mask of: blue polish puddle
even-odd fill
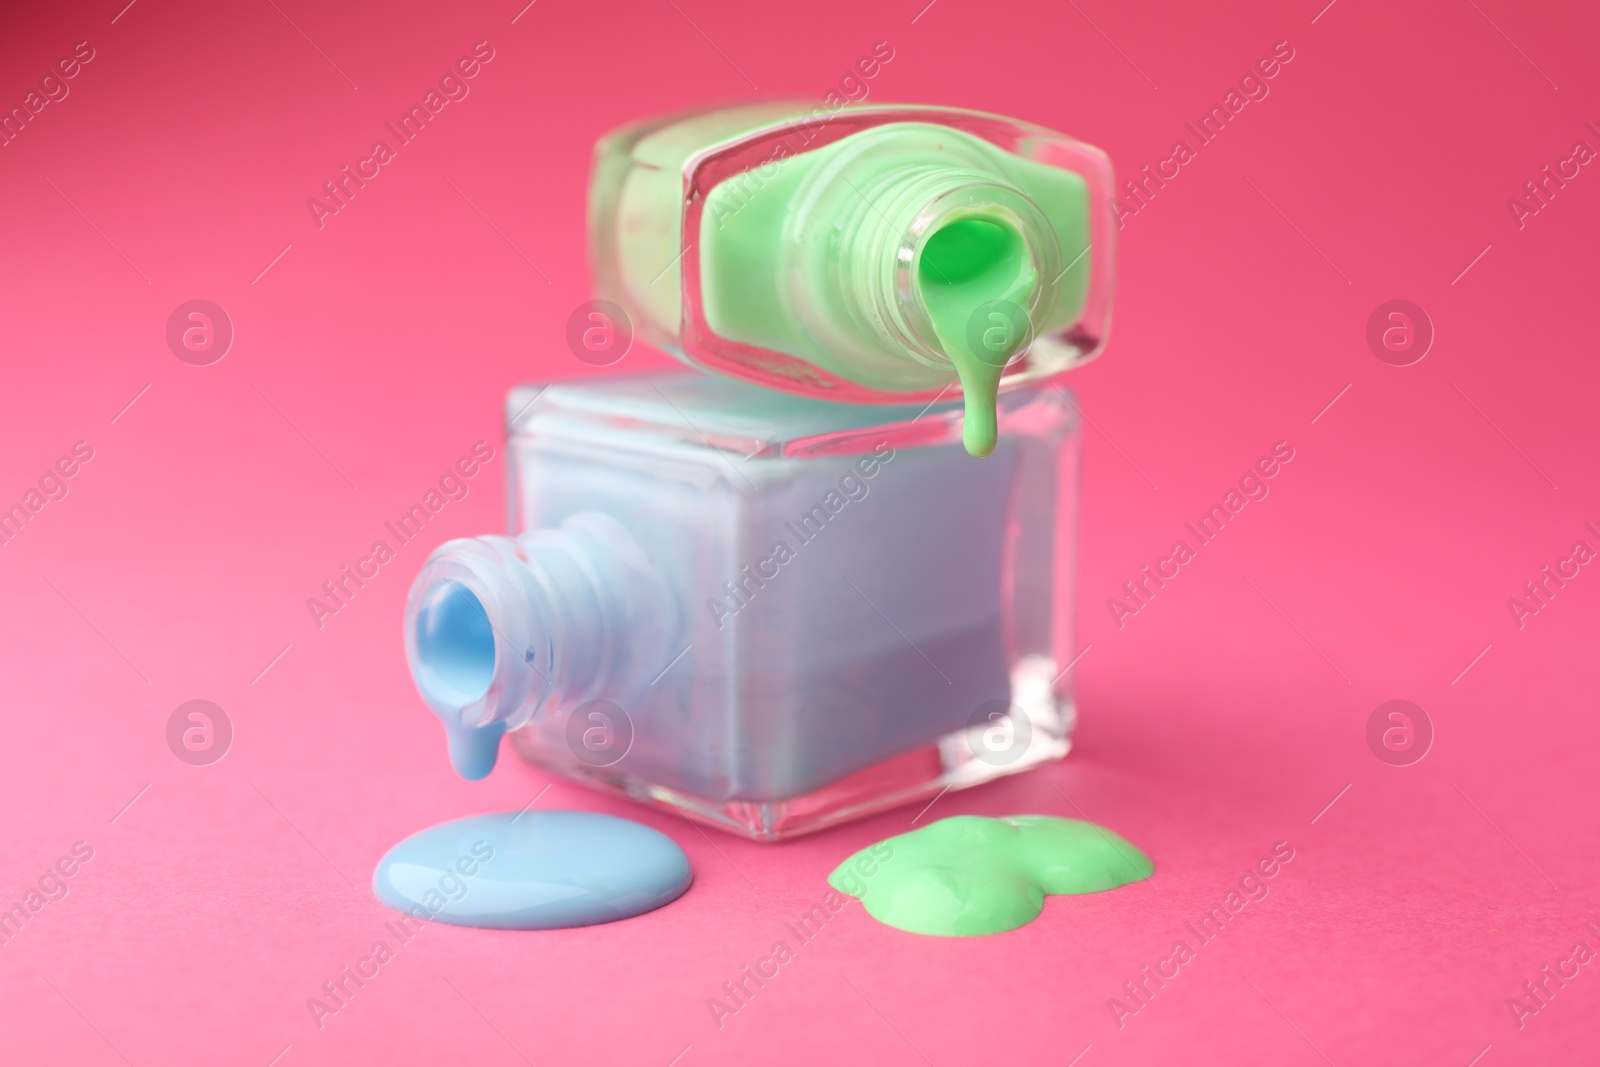
[[[689,887],[693,875],[687,857],[676,843],[657,831],[627,819],[583,811],[527,811],[519,815],[502,813],[473,816],[435,825],[406,838],[387,852],[374,871],[373,890],[382,903],[420,918],[455,925],[495,929],[554,929],[604,923],[643,914],[673,901]]]

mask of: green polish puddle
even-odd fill
[[[851,856],[828,877],[831,887],[859,898],[869,914],[882,923],[908,932],[938,936],[972,936],[1000,933],[1021,927],[1041,914],[1044,896],[1101,892],[1150,877],[1154,864],[1138,849],[1116,833],[1089,822],[1052,816],[1025,815],[999,818],[957,815],[880,843]]]

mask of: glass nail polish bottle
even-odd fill
[[[915,106],[815,107],[765,102],[647,121],[618,130],[598,143],[590,194],[590,237],[598,294],[626,310],[642,337],[697,366],[793,393],[852,403],[926,403],[941,395],[965,396],[964,445],[983,456],[994,444],[996,391],[1052,377],[1098,354],[1109,326],[1114,248],[1112,168],[1101,150],[1033,124],[972,111]]]
[[[1079,435],[1075,408],[1067,392],[1054,387],[1007,392],[1000,398],[994,454],[979,464],[962,452],[960,404],[877,406],[832,404],[688,372],[514,389],[507,406],[511,534],[446,542],[429,557],[407,600],[404,637],[414,681],[445,726],[457,770],[479,778],[493,767],[502,734],[532,763],[760,840],[776,840],[1064,756],[1075,714],[1065,666],[1071,659]]]

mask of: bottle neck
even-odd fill
[[[489,536],[451,541],[434,550],[413,584],[405,610],[406,649],[412,675],[422,697],[446,727],[453,765],[465,778],[482,778],[494,765],[500,735],[555,707],[571,707],[602,693],[624,693],[661,655],[672,613],[670,595],[627,530],[609,516],[589,511],[571,517],[558,528],[536,530],[517,537]]]

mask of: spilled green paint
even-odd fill
[[[848,858],[829,877],[830,886],[858,897],[869,914],[887,925],[910,932],[938,936],[968,936],[999,933],[1021,927],[1041,914],[1045,895],[1081,894],[1108,890],[1150,877],[1154,864],[1138,849],[1114,832],[1085,821],[1048,816],[1026,815],[1001,818],[954,816],[888,840]],[[873,860],[869,853],[881,857],[884,844],[893,850],[889,860]],[[873,874],[858,878],[871,866]]]

